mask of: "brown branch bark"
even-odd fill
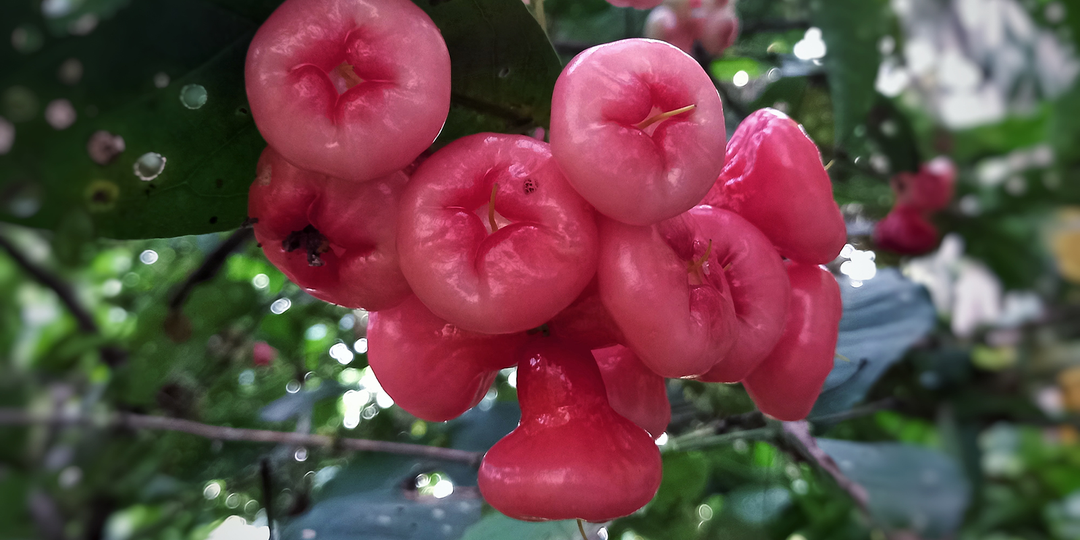
[[[181,308],[189,295],[196,286],[213,278],[218,272],[232,253],[238,249],[253,236],[253,229],[246,225],[235,231],[227,238],[212,252],[206,258],[201,266],[189,276],[187,280],[170,296],[169,303],[170,310],[177,310]]]
[[[390,453],[475,464],[479,462],[484,453],[415,444],[352,438],[338,438],[322,435],[209,425],[179,418],[123,413],[115,413],[101,416],[76,413],[35,414],[24,410],[11,408],[0,408],[0,425],[70,425],[103,428],[123,428],[181,432],[213,440],[283,444],[310,447],[337,448],[352,451],[366,451]]]
[[[0,248],[6,251],[11,259],[37,282],[55,292],[60,300],[77,320],[80,330],[89,334],[95,334],[99,332],[99,328],[89,311],[80,304],[69,285],[47,270],[38,266],[31,261],[4,236],[0,234]]]

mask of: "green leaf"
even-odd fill
[[[247,109],[243,69],[248,44],[259,24],[279,2],[272,0],[166,0],[123,4],[103,1],[93,3],[107,17],[88,35],[51,37],[36,29],[44,24],[28,3],[5,2],[0,7],[0,32],[9,36],[19,24],[33,29],[36,41],[31,52],[20,53],[11,48],[0,48],[0,115],[15,123],[16,137],[11,151],[0,157],[0,219],[35,227],[56,229],[68,213],[76,209],[89,212],[95,235],[117,238],[167,237],[227,230],[239,226],[246,216],[247,192],[263,142]],[[482,130],[521,133],[549,122],[551,92],[562,65],[542,30],[519,0],[416,0],[441,29],[452,58],[452,108],[436,146]],[[98,165],[86,151],[89,139],[99,129],[123,138],[125,150],[110,164]],[[64,130],[53,129],[43,116],[45,105],[59,99],[69,100],[78,117]],[[146,153],[159,153],[165,160],[161,174],[146,182],[135,174],[136,161]],[[82,75],[74,85],[61,82],[58,71],[73,60],[80,62]],[[195,84],[205,90],[206,104],[191,110],[181,99]]]
[[[581,536],[575,520],[540,522],[527,522],[515,520],[499,513],[491,513],[467,529],[461,540],[579,540]],[[587,534],[594,535],[599,528],[597,524],[583,523]]]
[[[1053,146],[1057,158],[1062,165],[1069,166],[1080,165],[1080,128],[1077,124],[1076,119],[1080,114],[1080,83],[1076,83],[1073,87],[1054,102],[1052,108],[1053,112],[1050,117],[1048,139]]]
[[[886,4],[880,0],[818,0],[811,3],[811,22],[820,29],[827,48],[824,64],[828,77],[835,110],[835,131],[837,144],[843,147],[849,145],[857,127],[865,121],[875,99],[875,82],[880,60],[878,42],[886,33]]]
[[[817,439],[818,444],[838,465],[842,473],[868,491],[870,512],[883,525],[891,529],[908,529],[927,539],[950,537],[960,524],[971,497],[970,485],[957,463],[949,457],[937,451],[895,443],[861,443],[828,439]]]

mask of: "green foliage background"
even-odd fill
[[[1015,330],[1022,337],[1003,347],[989,331],[958,339],[921,289],[892,269],[901,259],[881,252],[878,277],[856,290],[847,281],[838,363],[810,420],[815,438],[795,436],[790,426],[760,417],[740,386],[669,381],[674,416],[664,454],[664,482],[655,500],[633,516],[589,528],[589,534],[621,539],[1074,538],[1080,535],[1080,456],[1074,411],[1055,416],[1038,406],[1036,396],[1062,386],[1077,357],[1077,290],[1058,275],[1044,239],[1055,211],[1080,202],[1080,85],[996,124],[949,131],[928,111],[875,91],[882,38],[904,39],[890,3],[880,0],[741,0],[737,7],[744,32],[723,58],[701,58],[722,92],[731,130],[752,109],[782,104],[820,146],[840,204],[863,219],[881,219],[893,203],[887,178],[940,154],[950,155],[961,169],[958,198],[977,202],[977,215],[953,205],[936,218],[940,228],[962,235],[968,255],[987,264],[1009,289],[1035,289],[1047,302],[1048,317]],[[0,407],[43,413],[62,410],[102,418],[115,411],[184,418],[211,425],[297,431],[483,451],[517,424],[515,391],[504,373],[486,404],[455,421],[430,425],[395,407],[366,403],[358,426],[345,428],[347,391],[377,393],[365,368],[365,314],[315,301],[285,279],[242,232],[229,236],[246,217],[246,195],[263,142],[246,107],[242,65],[252,33],[279,2],[274,0],[59,1],[67,11],[43,16],[44,1],[12,0],[0,3],[0,36],[12,36],[12,46],[0,45],[0,116],[14,123],[16,143],[0,160],[0,236],[30,263],[65,282],[90,315],[90,327],[5,251],[0,261]],[[510,520],[480,504],[473,467],[400,456],[201,439],[181,433],[41,424],[25,427],[0,424],[0,539],[203,539],[234,515],[261,526],[274,517],[276,538],[357,538],[572,539],[579,535],[574,523],[532,524]],[[525,133],[547,125],[553,83],[565,61],[590,45],[640,35],[646,12],[613,7],[599,0],[415,0],[443,30],[453,61],[453,107],[437,145],[480,130]],[[978,164],[1038,145],[1054,148],[1054,163],[1021,173],[1028,189],[1018,196],[977,181]],[[821,29],[828,52],[821,64],[799,74],[770,79],[811,25]],[[99,166],[87,153],[87,140],[99,130],[123,136],[126,148],[114,162]],[[1053,24],[1041,16],[1050,1],[1024,3],[1037,22],[1080,44],[1080,8]],[[79,116],[71,127],[57,131],[42,112],[55,99],[68,99]],[[138,158],[150,151],[166,157],[164,172],[149,182],[132,174]],[[192,275],[218,252],[226,257],[220,269],[179,297]],[[251,349],[260,340],[276,348],[279,356],[267,366],[254,364]],[[190,109],[180,98],[188,84],[206,89],[206,104]],[[73,57],[82,64],[79,82],[67,83],[57,73]],[[350,363],[335,361],[327,351],[339,342],[354,351]],[[449,497],[434,497],[434,486],[446,480],[456,487]],[[741,70],[756,82],[747,89],[731,84]],[[885,155],[886,169],[867,167],[866,156]],[[865,491],[862,503],[845,478]],[[868,247],[864,231],[851,242]],[[535,21],[542,5],[547,29]]]

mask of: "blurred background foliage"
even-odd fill
[[[306,295],[268,263],[241,224],[261,140],[246,107],[241,68],[247,43],[276,0],[9,0],[0,8],[0,220],[0,483],[0,539],[267,539],[297,539],[570,539],[578,537],[576,524],[515,522],[481,505],[473,466],[457,461],[346,451],[336,444],[303,446],[222,440],[125,426],[113,413],[184,419],[207,425],[404,442],[482,452],[517,423],[513,372],[507,370],[477,408],[451,423],[426,424],[394,406],[366,366],[366,313],[327,305]],[[849,227],[850,245],[834,264],[846,304],[835,368],[808,423],[779,423],[756,414],[741,386],[669,381],[674,419],[663,441],[664,480],[657,498],[632,517],[586,527],[590,537],[622,539],[1068,539],[1080,537],[1080,146],[1079,5],[1065,0],[739,0],[740,38],[721,58],[698,54],[724,98],[730,133],[748,112],[768,105],[796,118],[820,147]],[[562,63],[591,45],[641,34],[647,12],[613,7],[601,0],[416,0],[442,28],[454,60],[455,104],[441,141],[483,130],[526,133],[547,123],[551,87]],[[937,252],[916,259],[878,251],[868,235],[894,202],[888,179],[940,155],[952,157],[960,172],[956,199],[933,219],[946,236]],[[62,414],[82,417],[81,426],[25,420]]]

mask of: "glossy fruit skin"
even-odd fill
[[[842,313],[842,303],[838,284],[831,274],[817,266],[788,262],[787,267],[792,293],[783,335],[773,351],[742,383],[759,409],[764,413],[784,421],[802,420],[809,414],[834,363],[839,323]]]
[[[567,183],[545,144],[529,137],[488,133],[461,138],[435,153],[416,170],[402,198],[399,222],[405,224],[397,234],[402,269],[414,292],[435,314],[466,330],[493,334],[517,332],[540,326],[574,301],[596,273],[597,234],[593,210]],[[494,183],[498,184],[494,206],[501,224],[496,232],[489,234],[488,209]]]
[[[728,353],[737,338],[736,316],[728,283],[714,252],[708,260],[708,271],[692,274],[687,270],[691,262],[701,258],[707,249],[708,240],[688,213],[652,226],[633,226],[605,219],[600,222],[600,260],[597,274],[601,299],[626,337],[627,343],[648,367],[659,375],[672,378],[697,376],[706,372]]]
[[[836,258],[846,241],[846,226],[832,194],[831,181],[823,166],[817,147],[806,135],[798,124],[781,112],[766,108],[754,112],[743,121],[732,136],[727,148],[728,163],[702,203],[732,210],[748,220],[766,234],[782,257],[809,264],[825,264]]]
[[[316,298],[346,307],[379,310],[394,306],[410,295],[409,287],[399,267],[396,245],[397,205],[408,178],[400,172],[373,181],[361,183],[337,179],[296,168],[269,147],[261,155],[257,168],[257,176],[249,191],[248,216],[256,220],[253,226],[255,235],[267,258],[291,280]],[[320,266],[313,266],[304,245],[288,252],[286,244],[290,236],[311,226],[328,241],[327,250],[319,255]]]
[[[570,519],[578,518],[594,522],[605,521],[630,514],[643,506],[656,494],[661,478],[660,452],[647,432],[614,411],[607,402],[605,387],[598,369],[588,350],[574,348],[550,338],[540,338],[522,349],[518,370],[518,392],[522,415],[520,426],[489,449],[479,469],[479,489],[487,502],[508,517],[530,521]]]
[[[245,74],[248,99],[255,122],[266,141],[297,167],[344,179],[363,181],[379,178],[405,167],[434,141],[447,117],[450,99],[450,57],[440,32],[428,16],[412,2],[400,0],[287,0],[273,12],[255,35],[248,51]],[[349,89],[337,69],[343,62],[349,64],[362,81]]]
[[[671,420],[671,409],[664,378],[656,374],[643,364],[634,352],[621,344],[593,350],[592,354],[602,375],[608,401],[612,408],[618,413],[649,432],[655,440],[663,434]]]
[[[571,305],[557,314],[554,318],[546,323],[551,336],[594,350],[626,343],[626,339],[599,296],[598,280],[594,278]]]
[[[711,370],[697,379],[708,382],[737,382],[746,377],[772,350],[781,337],[791,294],[791,289],[783,261],[763,233],[743,218],[730,211],[702,205],[694,208],[688,213],[696,218],[703,236],[712,239],[717,263],[712,269],[722,269],[729,286],[737,320],[738,336],[734,346]]]
[[[723,166],[726,135],[722,107],[718,93],[706,73],[693,58],[668,43],[644,39],[627,39],[594,47],[579,54],[566,66],[556,83],[552,100],[551,141],[552,151],[573,187],[603,215],[628,224],[647,225],[678,215],[698,203],[708,191]],[[694,109],[640,130],[636,125],[658,113],[676,110],[694,104]]]
[[[432,314],[416,297],[412,296],[396,307],[370,314],[368,330],[368,361],[381,386],[400,407],[417,417],[432,422],[446,421],[457,417],[478,403],[486,394],[499,370],[513,366],[516,360],[514,353],[528,338],[523,334],[487,335],[462,330]]]
[[[939,243],[940,235],[935,226],[927,220],[922,211],[911,206],[903,205],[897,205],[875,227],[873,235],[874,243],[880,248],[906,255],[920,255],[932,251]]]

